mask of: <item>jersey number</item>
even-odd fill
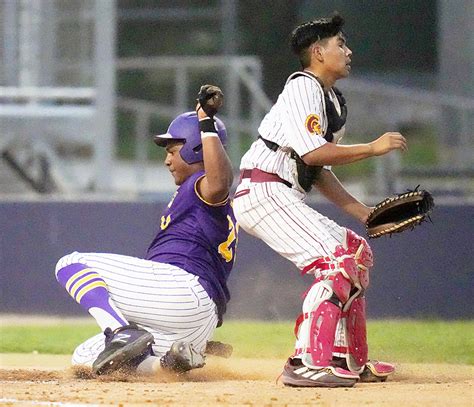
[[[237,245],[238,237],[238,231],[239,225],[234,223],[229,215],[226,216],[229,222],[229,234],[227,240],[218,246],[218,251],[220,255],[224,258],[226,262],[231,262],[234,256],[234,251]],[[234,241],[236,243],[233,245]]]
[[[171,220],[171,216],[169,215],[165,217],[164,214],[161,218],[161,225],[160,223],[161,230],[162,230],[166,229],[169,225]],[[169,208],[172,206],[173,202],[176,197],[178,193],[178,191],[176,191],[173,195],[170,201],[167,206]]]
[[[165,217],[164,214],[161,218],[161,225],[160,223],[161,230],[162,230],[166,229],[169,225],[171,220],[171,216],[169,215]]]

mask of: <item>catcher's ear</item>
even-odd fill
[[[310,49],[313,56],[317,61],[321,62],[325,61],[324,60],[323,50],[321,44],[318,44],[314,43],[316,44],[312,44]]]

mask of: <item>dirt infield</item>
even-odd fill
[[[244,359],[233,358],[229,359],[209,358],[206,366],[180,377],[160,375],[145,378],[119,376],[95,378],[87,371],[68,368],[69,357],[48,355],[2,354],[1,359],[0,380],[1,388],[0,405],[47,405],[51,402],[60,403],[54,405],[72,405],[99,404],[127,406],[155,405],[166,406],[225,406],[234,405],[257,406],[410,406],[474,406],[473,380],[474,367],[462,365],[430,365],[404,364],[399,366],[396,374],[385,383],[359,384],[350,389],[305,389],[288,388],[277,382],[283,361],[279,360]]]

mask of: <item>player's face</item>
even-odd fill
[[[324,64],[326,68],[336,80],[348,76],[351,69],[351,61],[352,51],[347,47],[345,38],[340,32],[339,34],[328,39],[326,45],[323,46],[324,60]]]
[[[186,163],[182,158],[179,152],[183,146],[183,143],[171,142],[166,147],[166,153],[165,164],[168,168],[174,178],[176,185],[180,185],[190,176],[196,171],[195,165]]]

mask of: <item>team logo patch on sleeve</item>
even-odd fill
[[[310,132],[308,133],[314,134],[321,135],[322,131],[320,121],[320,117],[315,114],[311,114],[307,116],[305,123],[306,129]]]

